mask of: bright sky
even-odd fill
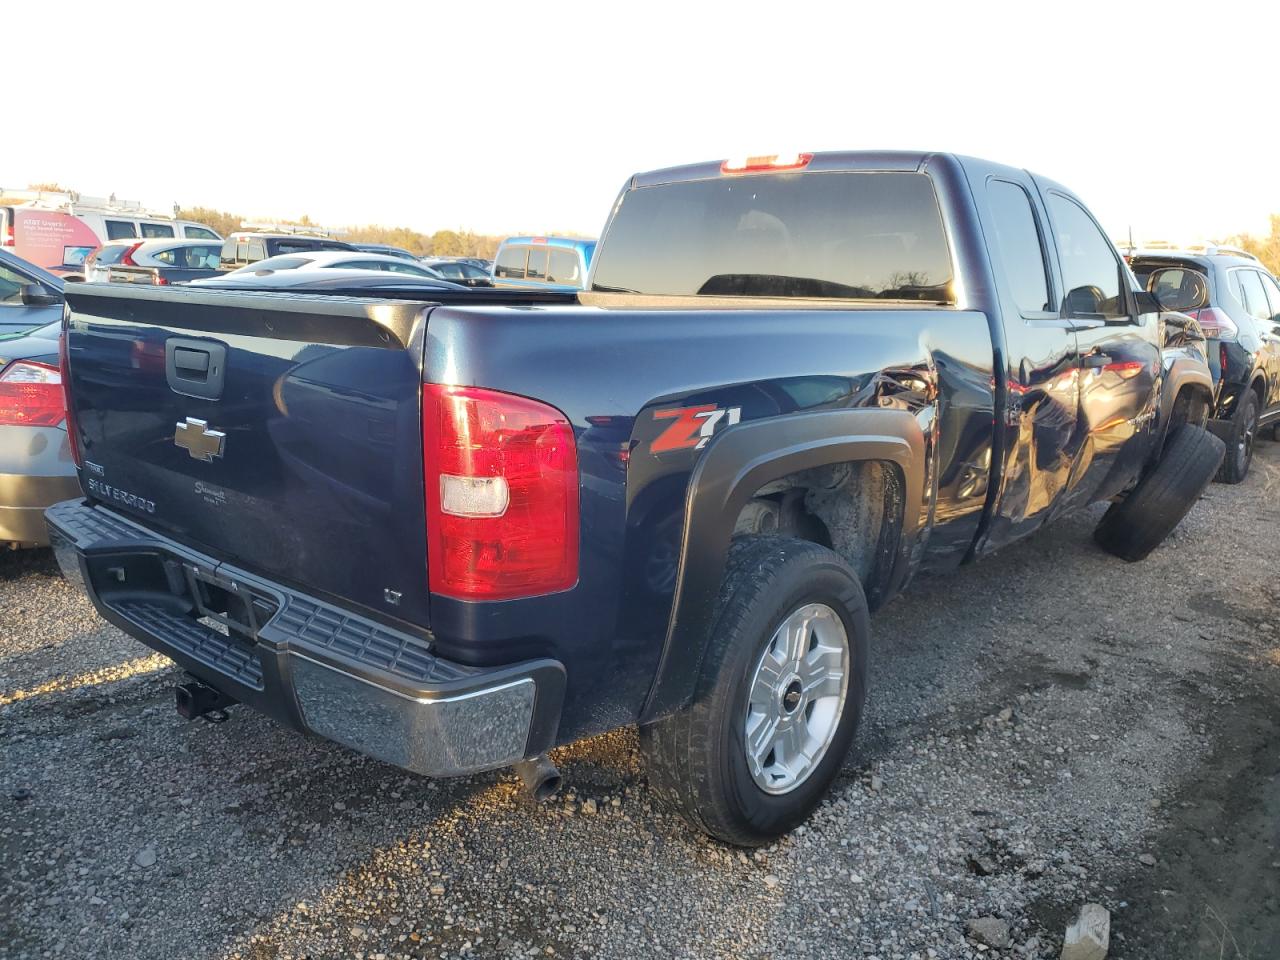
[[[1201,4],[1102,2],[796,2],[579,2],[508,3],[260,2],[240,13],[235,5],[131,2],[124,6],[7,0],[7,30],[4,49],[9,131],[0,141],[0,186],[55,180],[87,194],[230,209],[261,219],[307,215],[323,225],[378,223],[419,229],[468,228],[483,232],[598,232],[623,181],[634,171],[735,155],[832,149],[895,148],[956,151],[1025,167],[1059,180],[1082,196],[1114,236],[1192,240],[1267,229],[1267,214],[1280,211],[1280,128],[1275,101],[1280,55],[1280,3],[1250,1],[1219,10]]]

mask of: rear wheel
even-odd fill
[[[1245,389],[1232,420],[1232,428],[1224,460],[1215,479],[1221,482],[1233,484],[1243,481],[1247,475],[1251,462],[1258,429],[1260,406],[1257,395],[1253,389]]]
[[[1161,459],[1124,500],[1111,506],[1095,530],[1095,540],[1107,551],[1129,562],[1142,560],[1164,540],[1185,516],[1211,481],[1224,456],[1224,443],[1201,427],[1185,425],[1179,427],[1167,443]]]
[[[805,541],[771,537],[750,537],[734,542],[692,704],[676,714],[641,729],[641,742],[653,789],[695,827],[727,842],[748,846],[769,842],[802,822],[818,804],[840,768],[854,736],[864,702],[869,622],[862,587],[850,567],[830,549]]]

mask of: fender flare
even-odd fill
[[[744,504],[767,483],[802,470],[850,461],[886,461],[898,467],[903,490],[900,535],[895,548],[892,571],[886,582],[886,596],[896,592],[910,575],[912,549],[927,513],[925,498],[926,442],[917,418],[904,410],[842,409],[817,411],[742,423],[714,437],[696,464],[688,484],[676,586],[664,644],[652,687],[640,712],[639,723],[647,723],[678,710],[691,701],[708,640],[715,603],[723,577],[733,529]]]

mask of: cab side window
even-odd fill
[[[1123,275],[1121,263],[1109,242],[1091,218],[1079,204],[1058,194],[1050,194],[1048,201],[1061,262],[1065,291],[1063,314],[1069,318],[1092,319],[1113,319],[1128,316],[1128,306],[1121,279]]]
[[[137,231],[133,223],[125,221],[104,220],[108,240],[131,238],[137,238]]]
[[[1048,281],[1039,234],[1029,196],[1021,186],[1008,181],[991,180],[988,187],[989,201],[1005,276],[1019,311],[1024,314],[1041,313],[1052,310],[1049,300]]]

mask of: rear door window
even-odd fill
[[[1260,278],[1268,299],[1270,311],[1270,316],[1273,321],[1280,322],[1280,290],[1280,286],[1269,274],[1259,273]]]
[[[508,246],[503,248],[496,261],[494,275],[499,278],[514,279],[524,279],[526,274],[527,247]]]
[[[424,278],[431,278],[431,273],[424,269],[408,262],[392,262],[385,265],[388,272]]]
[[[154,259],[171,266],[189,269],[213,269],[217,267],[221,249],[221,245],[208,245],[206,246],[185,246],[157,251],[151,254]]]
[[[1022,187],[1010,181],[991,180],[988,191],[1000,256],[1006,279],[1019,311],[1025,315],[1050,311],[1048,281],[1040,236],[1029,195]]]
[[[108,239],[118,239],[133,238],[137,237],[137,231],[134,222],[112,220],[104,220]]]
[[[119,263],[130,246],[123,244],[112,244],[101,247],[94,256],[93,263],[96,266],[109,265]]]
[[[594,257],[593,289],[648,294],[906,300],[953,304],[951,256],[933,183],[926,174],[894,171],[840,171],[714,177],[635,188],[625,194]]]
[[[1256,319],[1263,320],[1270,320],[1271,313],[1267,299],[1260,276],[1257,271],[1250,269],[1241,269],[1236,272],[1239,288],[1243,295],[1243,304],[1249,315]]]
[[[175,234],[173,226],[168,224],[148,223],[144,221],[141,225],[141,235],[145,238],[173,238]]]
[[[186,225],[183,229],[184,236],[193,239],[206,239],[215,240],[219,239],[216,233],[209,229],[200,226]]]

